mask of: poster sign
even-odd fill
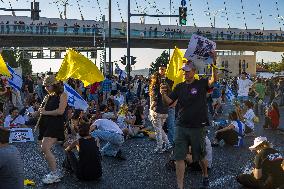
[[[13,128],[10,130],[10,134],[9,143],[18,142],[25,142],[34,141],[34,138],[33,133],[31,128]]]
[[[184,57],[193,61],[199,59],[203,60],[205,64],[210,64],[212,63],[212,59],[210,56],[210,52],[214,51],[216,48],[216,43],[204,37],[194,34],[193,34],[188,45],[188,47],[185,53]]]

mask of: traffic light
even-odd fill
[[[136,62],[136,58],[138,57],[131,57],[131,65],[134,65]]]
[[[179,7],[179,24],[182,25],[186,25],[187,19],[187,7]]]
[[[121,57],[121,58],[120,62],[124,65],[126,65],[126,56],[125,56]]]
[[[40,18],[39,14],[40,10],[39,9],[39,2],[31,2],[31,19],[34,20],[39,20],[39,16]]]

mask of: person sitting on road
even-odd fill
[[[243,114],[241,120],[243,120],[246,126],[245,131],[246,136],[250,135],[254,135],[254,121],[256,116],[253,109],[254,108],[254,104],[250,101],[245,101],[244,103],[245,107],[244,116]]]
[[[4,121],[4,127],[7,128],[14,128],[25,127],[24,124],[25,124],[25,120],[23,116],[21,115],[19,115],[19,109],[17,107],[13,107],[9,112],[10,114],[6,116],[5,120]]]
[[[110,120],[106,119],[96,119],[91,126],[90,130],[91,132],[91,136],[95,138],[97,137],[98,138],[102,141],[107,142],[107,143],[101,150],[102,155],[114,157],[121,160],[125,160],[126,159],[122,154],[122,152],[120,148],[121,146],[124,142],[124,138],[122,130],[119,127],[116,123]]]
[[[279,126],[280,119],[280,115],[278,105],[276,102],[273,102],[269,108],[266,112],[265,120],[265,124],[264,124],[263,128],[267,129],[269,128],[273,129],[277,129]]]
[[[261,137],[261,136],[254,139],[254,145],[248,148],[256,153],[254,162],[255,166],[251,173],[252,174],[242,174],[237,177],[238,182],[245,187],[252,188],[275,189],[280,186],[284,186],[284,171],[281,166],[282,160],[283,162],[283,157],[280,152],[272,148],[272,144],[269,143],[266,137]]]
[[[65,149],[66,153],[66,158],[64,161],[63,167],[72,172],[76,175],[78,179],[87,181],[96,180],[100,178],[101,178],[102,174],[101,157],[99,149],[99,143],[98,139],[91,137],[89,133],[90,127],[89,123],[81,123],[78,127],[78,132],[80,136],[81,137],[77,140],[76,140],[70,145]],[[72,150],[75,148],[77,148],[79,156],[78,160]]]
[[[225,144],[232,145],[232,146],[237,145],[239,146],[242,145],[245,130],[245,126],[238,118],[236,111],[232,111],[229,115],[229,119],[231,122],[228,126],[223,128],[222,127],[218,127],[220,128],[214,133],[216,134],[214,142],[212,143],[212,147],[216,147],[219,146],[219,142],[223,140]]]

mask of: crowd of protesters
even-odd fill
[[[93,35],[99,33],[100,28],[98,24],[85,24],[81,25],[77,23],[71,24],[67,25],[66,21],[63,26],[59,26],[56,22],[52,23],[51,21],[45,23],[41,22],[37,23],[32,22],[29,24],[27,24],[23,21],[14,21],[13,23],[9,21],[3,22],[5,21],[1,21],[0,24],[0,34],[29,34],[50,35],[54,35],[58,33],[61,34],[72,34],[77,35],[81,34],[88,35]]]
[[[35,24],[34,22],[27,24],[23,21],[16,21],[12,22],[8,21],[0,21],[0,34],[19,34],[17,33],[25,34],[25,33],[29,34],[52,35],[58,34],[90,35],[99,34],[102,28],[97,24],[82,24],[76,23],[67,25],[66,21],[63,26],[59,26],[57,22],[51,23],[50,21],[45,23],[41,22]],[[212,40],[234,40],[257,41],[284,41],[284,33],[279,34],[275,33],[266,33],[259,31],[242,31],[238,32],[228,29],[229,30],[220,31],[218,30],[215,32],[207,30],[208,31],[201,31],[199,28],[195,33],[202,36],[206,37]],[[149,26],[149,28],[145,27],[144,31],[138,32],[140,37],[159,38],[188,38],[190,33],[184,29],[178,28],[165,28],[164,31],[156,27]],[[125,35],[125,31],[121,32],[120,30],[120,34]]]
[[[18,91],[8,84],[7,79],[1,75],[0,90],[0,131],[1,139],[0,151],[2,155],[2,145],[7,147],[7,129],[21,127],[34,127],[37,123],[37,115],[38,111],[47,117],[51,115],[63,115],[59,118],[64,126],[62,131],[64,135],[57,136],[51,131],[44,131],[40,128],[39,140],[45,137],[54,137],[58,140],[43,141],[41,146],[51,172],[43,177],[43,182],[49,184],[60,181],[63,175],[59,167],[55,165],[55,158],[50,151],[51,146],[58,141],[62,141],[62,145],[65,149],[66,155],[63,166],[65,170],[72,172],[81,180],[97,180],[102,176],[103,168],[100,163],[103,156],[109,156],[122,160],[127,160],[121,148],[126,139],[138,137],[147,137],[156,140],[156,148],[152,150],[157,153],[165,153],[174,149],[173,158],[167,165],[176,167],[178,188],[183,188],[183,177],[185,165],[198,166],[202,173],[203,178],[201,185],[205,188],[209,187],[207,168],[211,168],[212,160],[212,147],[224,146],[222,143],[233,146],[242,147],[247,136],[255,136],[255,125],[259,123],[259,118],[265,118],[264,129],[278,130],[280,117],[279,107],[284,105],[284,83],[282,78],[267,79],[251,77],[244,71],[239,77],[220,79],[215,81],[204,78],[197,80],[192,78],[195,72],[195,67],[188,61],[183,68],[189,83],[180,84],[171,92],[172,83],[165,76],[166,65],[160,65],[159,70],[150,77],[136,76],[129,80],[107,76],[103,82],[97,83],[84,87],[81,81],[70,78],[67,83],[79,93],[89,104],[89,108],[85,111],[80,110],[67,106],[65,111],[54,113],[54,107],[58,111],[59,106],[63,107],[61,97],[54,97],[53,104],[44,110],[41,104],[44,100],[46,95],[54,92],[57,82],[49,74],[38,76],[27,75],[24,79],[22,90]],[[279,154],[268,160],[268,165],[272,162],[271,167],[262,164],[260,160],[256,161],[255,174],[249,175],[240,175],[237,180],[242,184],[254,188],[259,185],[274,189],[284,183],[272,180],[276,178],[282,178],[283,172],[281,168],[282,156],[273,149],[266,138],[257,138],[252,149],[257,151],[259,158],[264,158],[272,154]],[[234,103],[234,110],[229,113],[229,118],[221,121],[218,118],[223,118],[223,103]],[[205,128],[210,125],[219,126],[214,128],[216,132],[211,144]],[[226,90],[229,86],[237,100],[230,102],[226,96]],[[22,166],[17,158],[20,154],[13,148],[13,152],[19,168]],[[275,168],[281,174],[276,176],[269,173]],[[14,174],[22,175],[22,171],[18,170]],[[211,116],[214,122],[209,121]],[[59,96],[64,92],[60,91]],[[207,116],[207,112],[212,115]],[[200,161],[200,166],[196,162]]]

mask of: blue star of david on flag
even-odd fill
[[[68,105],[74,107],[76,109],[80,109],[86,111],[89,106],[87,102],[74,90],[71,86],[65,83],[64,84],[64,92],[66,92],[68,96]]]
[[[22,86],[23,82],[22,77],[19,75],[7,64],[8,69],[11,75],[11,76],[12,77],[8,78],[8,82],[10,86],[16,90],[21,91]]]

